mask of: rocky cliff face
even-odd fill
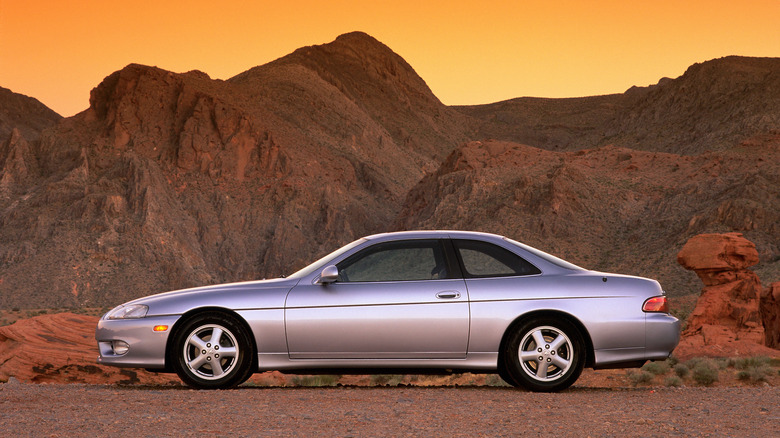
[[[762,322],[764,329],[764,344],[769,347],[780,350],[780,282],[775,282],[763,290],[760,297],[760,311]]]
[[[751,58],[732,56],[692,65],[680,78],[663,82],[651,90],[627,111],[620,114],[615,121],[615,134],[604,140],[634,148],[655,151],[675,151],[686,155],[726,149],[758,133],[777,133],[780,128],[780,100],[776,99],[780,87],[780,58]]]
[[[0,308],[110,306],[137,296],[194,285],[283,275],[361,235],[401,228],[463,228],[503,233],[592,268],[658,277],[673,296],[700,289],[696,278],[675,265],[673,255],[690,236],[707,232],[740,231],[756,243],[761,261],[757,274],[780,279],[778,154],[780,134],[775,133],[777,60],[727,58],[692,67],[683,77],[617,95],[574,99],[521,99],[478,107],[446,107],[402,58],[368,35],[353,32],[322,46],[307,47],[226,81],[212,80],[203,72],[176,73],[134,64],[110,75],[92,91],[89,109],[71,118],[35,125],[28,136],[23,125],[0,139]],[[528,143],[493,141],[490,136]],[[23,119],[36,120],[33,109]],[[704,134],[712,127],[718,138]]]
[[[44,129],[54,126],[62,117],[36,99],[13,92],[5,88],[0,87],[0,141],[4,141],[11,135],[13,130],[17,130],[19,134],[28,141],[36,140]]]
[[[395,225],[397,229],[424,228],[474,229],[511,236],[588,268],[655,277],[674,296],[685,290],[698,290],[698,282],[679,268],[669,253],[682,247],[686,237],[710,229],[743,231],[762,245],[764,272],[777,278],[780,232],[776,224],[780,217],[770,206],[780,204],[780,170],[775,163],[780,159],[780,137],[769,141],[759,140],[747,142],[732,150],[691,156],[631,150],[610,146],[573,152],[554,152],[514,143],[495,141],[471,142],[455,150],[436,172],[428,175],[410,193]]]
[[[0,307],[28,306],[51,307],[113,304],[137,296],[193,285],[283,275],[355,238],[383,229],[393,218],[408,189],[442,156],[457,145],[460,115],[439,103],[409,66],[387,48],[366,35],[356,33],[323,47],[309,48],[229,81],[214,81],[201,72],[178,74],[134,64],[107,77],[91,94],[89,109],[48,131],[33,146],[14,136],[4,148],[3,199],[0,204],[2,278],[0,282]],[[377,86],[389,92],[378,95],[369,87],[359,96],[360,84],[373,81],[375,76],[386,79]],[[340,69],[324,80],[330,52]]]

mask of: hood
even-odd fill
[[[143,304],[149,306],[148,316],[170,315],[181,314],[196,308],[209,307],[227,308],[233,310],[283,308],[287,292],[298,283],[299,279],[279,278],[281,279],[262,280],[213,285],[172,291],[136,299],[124,304]]]

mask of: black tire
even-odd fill
[[[518,382],[515,381],[512,377],[507,371],[503,361],[498,364],[497,373],[502,380],[508,384],[515,387],[520,386]]]
[[[226,389],[234,387],[244,382],[251,376],[254,352],[250,334],[235,317],[223,313],[207,312],[188,318],[176,331],[171,347],[170,356],[176,373],[184,383],[191,387],[199,389]],[[214,336],[219,336],[218,342],[213,342]]]
[[[504,370],[510,379],[504,379],[509,383],[536,392],[551,392],[560,391],[569,387],[578,379],[584,366],[586,354],[585,342],[579,330],[568,321],[548,318],[534,318],[520,324],[508,337],[503,354]]]

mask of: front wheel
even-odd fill
[[[249,334],[235,318],[228,315],[217,313],[205,313],[189,319],[177,330],[173,344],[173,362],[176,372],[182,381],[189,386],[200,389],[225,389],[234,387],[245,381],[252,373],[252,344]]]
[[[575,326],[567,321],[548,318],[535,318],[522,324],[510,334],[503,354],[505,371],[511,379],[508,383],[538,392],[551,392],[563,390],[572,385],[580,375],[585,363],[585,344],[581,334]]]

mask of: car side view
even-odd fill
[[[100,319],[96,332],[101,364],[176,373],[189,386],[203,389],[230,388],[245,382],[253,373],[271,370],[299,374],[446,373],[498,373],[507,383],[533,391],[558,391],[573,385],[584,368],[637,368],[647,361],[667,358],[679,341],[679,321],[668,313],[667,297],[658,282],[645,278],[589,271],[531,247],[498,235],[460,231],[414,231],[372,235],[352,242],[286,278],[208,286],[165,293],[137,299],[114,308]]]

